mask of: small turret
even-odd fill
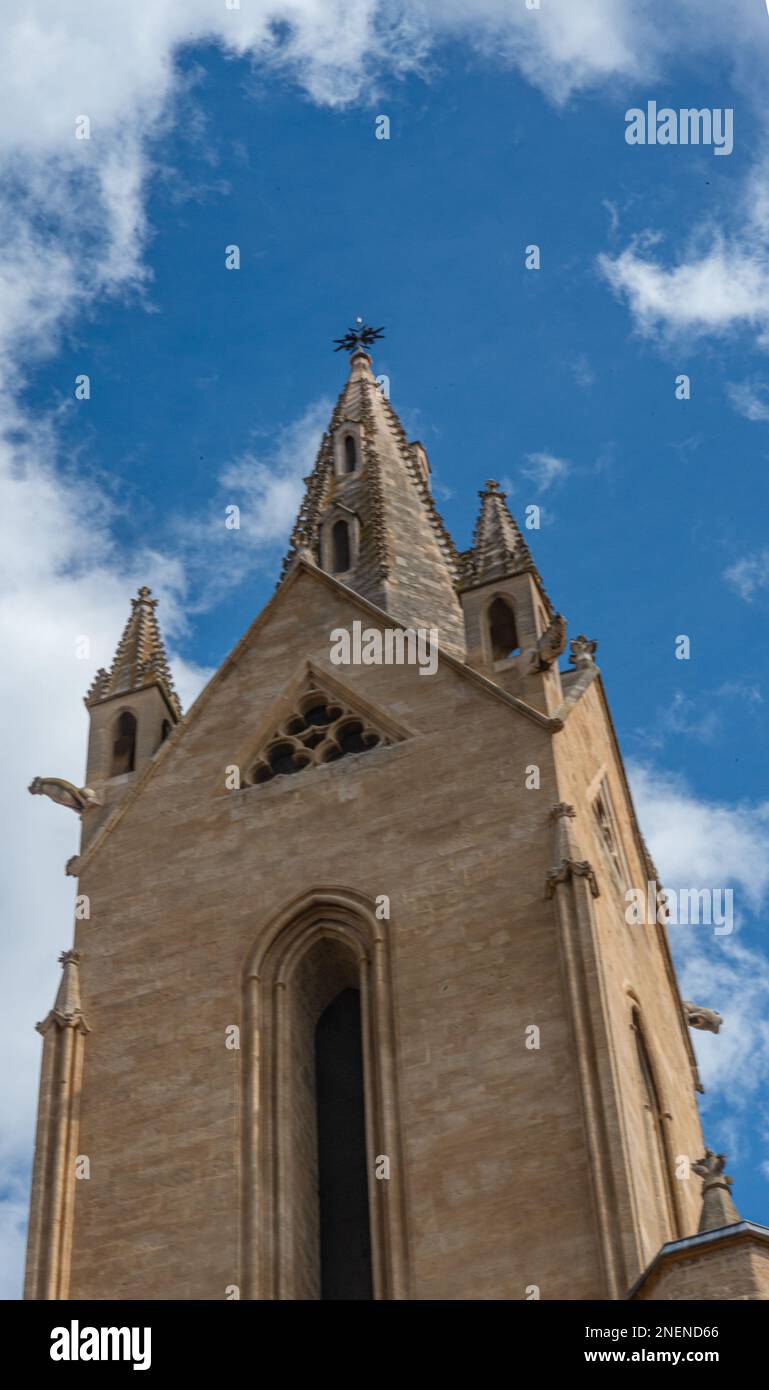
[[[90,716],[90,731],[87,761],[86,782],[99,804],[83,816],[83,847],[181,718],[181,712],[155,611],[158,602],[145,585],[132,601],[132,610],[121,638],[110,670],[99,669],[84,700]]]
[[[471,549],[462,555],[462,575],[459,591],[464,613],[468,663],[506,689],[551,714],[561,702],[562,692],[556,660],[566,645],[566,622],[552,607],[523,536],[506,504],[506,495],[496,481],[489,481],[480,492],[481,508]]]

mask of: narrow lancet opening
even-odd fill
[[[519,645],[514,612],[512,606],[501,597],[496,597],[490,606],[488,616],[490,641],[493,661],[500,661],[514,654],[518,649]]]
[[[352,435],[348,434],[344,436],[344,472],[349,474],[355,472],[357,465],[357,454],[356,441]]]
[[[373,1290],[366,1145],[361,1003],[359,990],[347,988],[337,995],[320,1016],[315,1032],[315,1050],[320,1250],[320,1296],[322,1300],[372,1300]]]
[[[350,568],[351,559],[349,529],[347,523],[343,520],[339,520],[334,523],[332,530],[332,567],[334,573],[346,573]]]
[[[137,724],[135,716],[129,712],[124,712],[118,717],[113,744],[110,776],[113,777],[134,771],[135,767]]]

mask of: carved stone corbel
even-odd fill
[[[564,858],[559,866],[550,870],[546,879],[546,899],[551,899],[558,884],[567,882],[572,876],[587,878],[592,896],[596,898],[601,895],[595,873],[589,861],[580,861]]]

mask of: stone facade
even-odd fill
[[[27,1278],[27,1297],[90,1299],[318,1298],[320,1290],[312,1031],[320,1011],[342,988],[360,989],[374,1293],[384,1299],[622,1299],[662,1246],[697,1230],[702,1182],[674,1176],[680,1155],[694,1162],[704,1149],[695,1099],[696,1069],[664,927],[629,927],[624,920],[624,887],[645,886],[652,869],[641,839],[600,675],[585,638],[573,642],[573,669],[558,671],[561,625],[497,487],[486,488],[474,552],[458,557],[430,500],[425,451],[408,442],[359,352],[313,472],[279,589],[188,713],[160,736],[160,707],[173,705],[157,639],[154,663],[114,694],[103,672],[93,712],[103,726],[128,701],[139,722],[134,770],[110,778],[109,736],[93,739],[86,780],[98,804],[85,808],[78,875],[91,915],[76,923],[77,1001],[46,1033]],[[403,621],[438,628],[442,653],[434,676],[413,665],[333,665],[330,635],[357,622],[380,631]],[[301,733],[323,753],[289,776],[278,733],[299,726],[313,690],[344,712],[326,746]],[[518,649],[497,659],[485,628],[495,597],[513,604]],[[348,569],[334,576],[328,526],[341,519],[349,528]],[[63,1062],[62,1041],[75,1030],[77,1057]],[[63,1076],[64,1101],[51,1105],[52,1085]],[[257,780],[272,756],[279,774]],[[385,735],[355,752],[355,740]]]

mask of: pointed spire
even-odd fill
[[[127,694],[152,685],[159,685],[176,716],[181,716],[181,705],[174,689],[172,676],[155,611],[157,603],[146,585],[138,590],[138,596],[131,600],[132,610],[122,635],[110,670],[98,669],[84,702],[88,708],[114,696]]]
[[[531,554],[520,530],[506,504],[506,494],[496,481],[490,480],[479,493],[481,507],[471,549],[462,555],[463,587],[471,587],[491,581],[512,576],[526,570],[535,570]]]
[[[373,373],[371,356],[360,347],[351,353],[349,377],[339,397],[311,474],[305,479],[306,491],[292,535],[283,571],[284,575],[299,557],[311,559],[317,566],[331,570],[325,523],[333,524],[335,511],[353,524],[354,540],[350,569],[339,575],[341,581],[406,624],[438,627],[440,643],[457,652],[463,652],[463,620],[455,589],[459,576],[459,554],[438,512],[429,489],[429,467],[423,445],[409,441],[402,424]],[[356,447],[356,465],[348,471],[343,459],[344,426],[350,424]]]

